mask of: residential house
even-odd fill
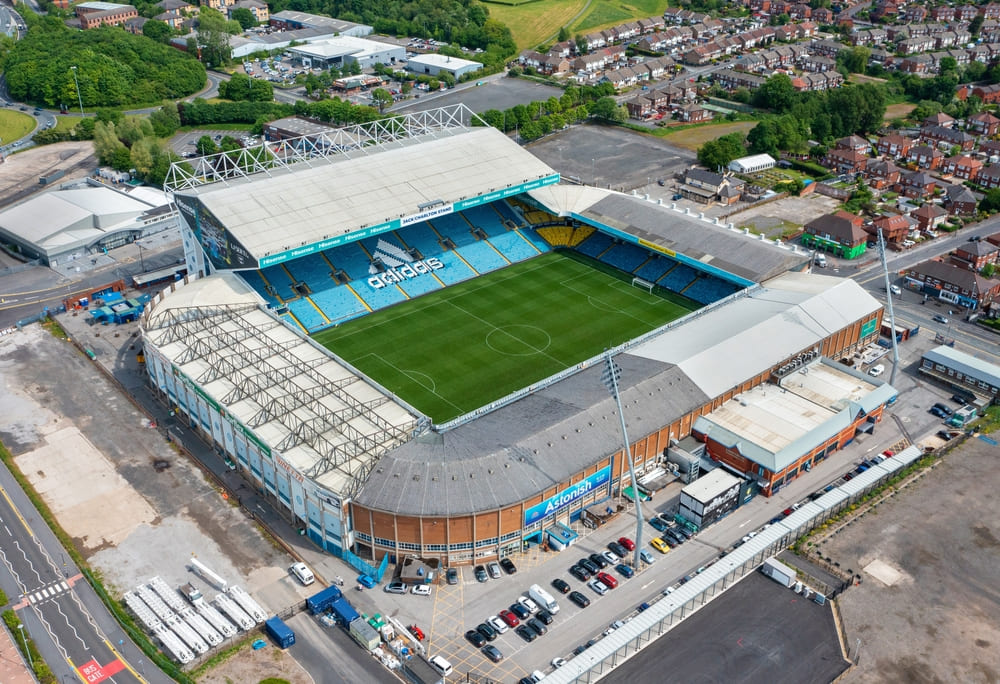
[[[955,155],[944,160],[940,170],[944,174],[950,174],[959,179],[973,181],[984,165],[981,160],[965,155]]]
[[[824,39],[811,42],[808,46],[811,53],[825,56],[835,58],[840,52],[849,49],[843,44],[834,40]]]
[[[237,9],[241,8],[249,10],[254,16],[258,24],[267,24],[269,21],[269,9],[267,4],[258,0],[238,0],[235,4],[230,7],[230,15],[233,9]]]
[[[913,145],[917,144],[914,140],[898,134],[889,134],[879,138],[876,144],[876,149],[878,154],[896,158],[905,157]]]
[[[865,138],[855,135],[851,135],[835,141],[834,149],[843,149],[852,150],[866,155],[871,152],[871,144]]]
[[[897,165],[890,160],[873,159],[868,161],[866,168],[865,175],[870,186],[876,189],[883,189],[891,187],[899,183],[901,171]]]
[[[975,138],[971,135],[965,132],[941,126],[925,126],[921,128],[921,137],[927,140],[945,144],[949,146],[956,146],[964,151],[968,151],[972,150],[975,144]]]
[[[918,54],[905,57],[899,61],[897,67],[900,72],[919,75],[932,73],[934,70],[934,60],[930,55],[924,54]]]
[[[888,40],[887,34],[885,30],[880,28],[872,28],[855,31],[851,34],[850,39],[851,43],[856,46],[861,46],[880,45],[884,43]]]
[[[945,197],[944,206],[951,215],[968,216],[976,213],[977,205],[977,199],[974,193],[967,187],[963,185],[950,185],[945,192]]]
[[[983,111],[972,115],[967,118],[968,130],[978,135],[989,137],[994,137],[1000,130],[1000,119],[987,112]]]
[[[636,67],[629,66],[625,66],[615,69],[606,71],[600,81],[610,83],[618,90],[628,87],[634,86],[642,80],[647,80],[649,75],[647,70]]]
[[[970,269],[936,260],[929,260],[912,267],[906,272],[906,279],[927,294],[973,310],[989,307],[1000,295],[1000,280],[987,279]]]
[[[995,2],[991,2],[980,7],[980,14],[987,20],[995,20],[1000,19],[1000,3]]]
[[[956,18],[958,21],[967,22],[971,21],[979,12],[976,6],[967,4],[958,7],[956,13]]]
[[[819,24],[832,24],[834,17],[832,10],[825,8],[814,9],[812,13],[812,19]]]
[[[801,68],[805,71],[814,72],[822,72],[831,71],[836,69],[836,60],[820,55],[808,55],[803,57],[800,63]]]
[[[919,230],[925,233],[931,233],[937,230],[940,225],[944,223],[949,213],[938,205],[931,203],[926,203],[910,213],[912,217],[916,219]]]
[[[935,45],[935,39],[929,36],[914,36],[900,41],[897,45],[897,51],[903,55],[912,55],[928,51],[934,49]]]
[[[182,14],[196,14],[199,8],[182,0],[160,0],[154,4],[166,12],[173,11]]]
[[[903,13],[903,20],[908,23],[915,24],[921,24],[927,20],[928,10],[924,7],[920,5],[909,5]]]
[[[735,90],[741,88],[745,88],[749,90],[753,90],[761,86],[767,79],[756,75],[741,72],[730,69],[722,69],[714,73],[713,78],[714,83],[717,83],[727,90]]]
[[[684,105],[679,108],[680,116],[680,120],[692,123],[699,123],[713,120],[713,112],[693,103]]]
[[[868,157],[864,154],[851,149],[833,149],[828,151],[827,155],[823,161],[823,165],[839,174],[849,174],[858,173],[864,171],[868,161]]]
[[[940,151],[933,147],[926,145],[920,145],[911,148],[906,156],[907,161],[915,163],[923,169],[934,170],[939,168],[943,162],[945,155]]]
[[[867,235],[863,228],[863,218],[842,210],[832,214],[828,214],[814,219],[805,225],[803,229],[802,242],[807,248],[824,250],[844,258],[852,259],[861,255],[865,252],[867,241]]]
[[[910,224],[906,217],[898,214],[889,216],[880,216],[873,221],[870,225],[865,225],[864,230],[873,237],[877,237],[878,231],[880,228],[883,238],[887,243],[894,244],[898,244],[906,240],[910,230]]]
[[[903,193],[906,197],[913,198],[928,198],[932,196],[937,185],[936,179],[928,173],[920,171],[901,174],[900,185]]]
[[[819,91],[832,89],[841,86],[844,82],[843,75],[837,71],[826,71],[828,72],[811,73],[807,72],[799,76],[792,79],[793,85],[798,91]]]
[[[693,167],[685,172],[683,182],[679,187],[680,193],[685,197],[703,203],[719,202],[725,204],[731,204],[739,199],[744,181],[733,177],[728,173],[720,174]]]
[[[939,112],[924,119],[922,123],[922,128],[936,126],[947,128],[953,128],[956,120],[952,117],[942,112]]]
[[[1000,250],[997,246],[982,240],[975,240],[970,242],[961,243],[949,256],[952,264],[972,270],[979,271],[987,265],[997,263]]]
[[[992,165],[981,169],[977,175],[976,183],[980,186],[987,189],[991,189],[1000,187],[1000,165]]]
[[[938,6],[931,9],[930,14],[934,21],[945,22],[950,22],[955,19],[956,7],[946,6]]]
[[[994,85],[978,86],[973,87],[970,95],[977,97],[985,104],[994,104],[1000,102],[1000,84],[992,84]]]

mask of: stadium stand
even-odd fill
[[[404,301],[408,298],[405,292],[395,285],[388,286],[378,289],[372,287],[366,282],[360,282],[355,284],[352,288],[373,310],[387,307]]]
[[[524,221],[513,209],[506,201],[497,201],[491,205],[501,216],[504,221],[509,221],[514,225],[520,227],[525,225]]]
[[[299,296],[292,288],[293,282],[287,270],[281,267],[282,265],[268,267],[260,271],[260,275],[267,285],[271,286],[276,296],[283,302],[296,298]]]
[[[412,280],[407,280],[398,284],[410,298],[416,297],[443,288],[442,282],[438,279],[434,277],[425,277]]]
[[[267,286],[259,271],[245,271],[240,273],[250,286],[273,307],[280,305],[280,300],[268,292]]]
[[[348,286],[337,286],[313,293],[310,297],[324,312],[331,322],[338,323],[351,319],[370,311]]]
[[[446,251],[437,255],[440,260],[445,266],[445,268],[434,272],[446,285],[451,285],[475,276],[474,272],[467,263],[463,261],[457,253],[453,251]]]
[[[329,323],[309,299],[308,297],[302,297],[294,301],[288,303],[288,308],[295,318],[306,331],[318,329]]]
[[[499,235],[509,230],[502,222],[501,216],[489,205],[480,205],[475,207],[464,209],[461,213],[471,225],[482,230],[490,237]]]
[[[330,273],[332,269],[329,263],[319,254],[313,254],[300,258],[286,264],[288,270],[292,275],[295,282],[304,281],[309,284],[310,288],[314,291],[325,287],[324,283],[333,283]]]
[[[634,271],[634,275],[650,282],[656,282],[666,274],[666,272],[673,268],[677,262],[670,258],[664,255],[654,255],[652,259],[643,264],[641,267]]]
[[[625,272],[630,273],[636,269],[648,259],[650,255],[648,250],[630,243],[615,244],[613,247],[602,255],[601,260]]]
[[[550,247],[537,233],[537,231],[529,227],[530,228],[520,229],[516,231],[530,242],[541,252],[546,252],[550,251]]]
[[[410,226],[403,230],[394,233],[400,243],[410,248],[415,248],[424,258],[438,254],[442,249],[438,237],[426,223],[421,223]]]
[[[510,261],[506,259],[487,241],[480,241],[459,248],[457,252],[480,274],[495,270],[510,265]]]
[[[612,246],[614,241],[609,235],[599,231],[597,231],[578,245],[577,249],[582,253],[593,258],[598,258]]]
[[[659,285],[669,290],[680,293],[691,284],[691,282],[697,276],[697,272],[684,264],[677,263],[677,265],[665,274],[657,283]]]
[[[349,243],[326,252],[326,256],[334,266],[346,272],[352,280],[366,280],[370,274],[371,259],[359,243]]]
[[[569,242],[569,247],[576,247],[593,234],[596,229],[591,226],[577,226],[574,230]]]
[[[512,231],[507,232],[490,238],[490,243],[504,255],[509,261],[514,262],[522,261],[535,256],[541,253],[549,251],[547,245],[544,249],[540,249],[531,242],[523,237],[520,232]]]
[[[538,228],[537,229],[538,234],[550,244],[554,247],[562,247],[569,246],[573,231],[572,227],[568,226],[547,226]]]
[[[688,297],[703,304],[709,304],[732,294],[740,289],[737,285],[711,276],[701,276],[684,289],[683,294]]]
[[[477,239],[472,232],[472,228],[462,217],[455,214],[450,214],[435,218],[433,221],[426,222],[440,235],[444,238],[448,238],[454,243],[456,247],[461,247],[475,242]]]

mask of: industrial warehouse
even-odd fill
[[[615,401],[601,382],[605,354],[583,360],[456,417],[441,421],[319,343],[312,336],[394,307],[486,274],[542,261],[550,251],[571,249],[620,271],[622,287],[645,297],[657,287],[686,298],[690,311],[610,350],[621,371],[620,393],[639,484],[666,471],[719,470],[737,483],[739,500],[770,495],[861,433],[874,430],[895,390],[839,362],[878,339],[883,307],[853,281],[808,274],[809,253],[762,240],[641,198],[593,188],[559,184],[558,174],[494,129],[468,126],[470,113],[448,109],[408,116],[406,139],[373,123],[333,139],[284,146],[265,173],[245,173],[262,162],[231,165],[212,176],[192,177],[178,166],[169,180],[183,221],[189,276],[153,300],[141,319],[146,365],[152,383],[186,420],[233,459],[240,471],[319,546],[336,555],[382,567],[410,554],[457,565],[506,556],[529,543],[559,542],[561,526],[631,491]],[[416,267],[433,259],[443,267],[423,273]]]

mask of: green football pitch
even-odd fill
[[[441,424],[658,327],[700,307],[697,303],[656,287],[653,294],[631,285],[631,276],[575,253],[560,252],[543,255],[317,333],[314,339]]]

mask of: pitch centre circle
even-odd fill
[[[536,326],[517,324],[512,324],[499,327],[491,331],[486,338],[486,343],[489,348],[500,354],[512,356],[528,356],[543,353],[551,344],[551,338],[547,332]]]

